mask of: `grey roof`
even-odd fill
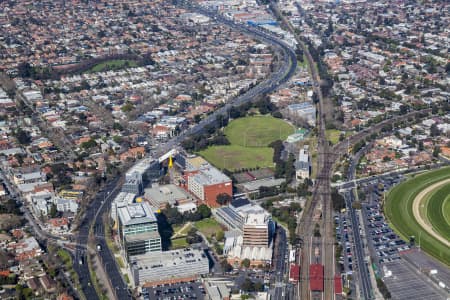
[[[258,190],[260,188],[258,187],[264,186],[268,187],[277,186],[284,182],[286,180],[282,178],[278,178],[280,179],[262,179],[249,182],[241,184],[241,185],[245,190],[250,191]]]
[[[150,200],[151,204],[158,206],[162,204],[168,203],[172,204],[178,200],[190,199],[193,197],[190,194],[181,188],[173,184],[164,185],[145,189],[144,197]]]
[[[294,165],[295,165],[296,170],[309,170],[310,166],[309,162],[300,161],[296,161]]]
[[[142,203],[133,203],[122,207],[118,207],[118,214],[121,221],[123,225],[127,226],[128,225],[132,225],[157,222],[157,220],[149,204],[144,202]]]
[[[126,242],[132,242],[145,240],[156,239],[160,239],[160,235],[159,235],[158,231],[150,231],[152,232],[147,232],[136,234],[130,235],[126,235],[125,238]]]
[[[210,165],[201,168],[199,173],[195,174],[192,178],[200,184],[203,185],[210,185],[222,183],[229,182],[232,180],[227,176],[214,167]]]

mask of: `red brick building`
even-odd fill
[[[189,191],[199,199],[206,204],[211,207],[216,207],[220,206],[216,201],[218,194],[226,194],[232,197],[232,180],[227,176],[214,167],[208,164],[195,171],[186,172],[185,175],[187,178],[187,186]]]

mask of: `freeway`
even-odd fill
[[[103,226],[102,219],[97,217],[103,214],[109,207],[114,198],[120,190],[119,188],[122,178],[118,177],[111,181],[105,186],[104,191],[97,194],[89,207],[87,207],[86,212],[79,225],[77,243],[79,245],[87,245],[89,234],[92,222],[96,226]],[[96,238],[96,242],[102,245],[102,250],[100,253],[101,260],[104,264],[112,261],[111,266],[105,273],[108,274],[111,286],[115,288],[116,297],[119,299],[132,299],[129,295],[127,284],[124,282],[119,270],[115,263],[113,256],[109,250],[104,239]],[[76,249],[74,269],[78,274],[85,298],[95,300],[99,298],[91,281],[88,263],[89,255],[84,247],[78,246]]]
[[[206,126],[212,124],[216,121],[217,116],[222,115],[226,116],[231,108],[239,106],[245,103],[250,102],[259,95],[271,93],[287,82],[295,73],[297,66],[297,60],[294,51],[283,41],[256,28],[236,23],[220,15],[215,12],[192,4],[186,1],[180,1],[179,4],[184,6],[189,9],[205,15],[217,21],[242,32],[264,43],[269,44],[279,51],[283,57],[282,63],[278,70],[270,74],[270,77],[263,81],[253,88],[229,102],[203,119],[196,125],[188,129],[170,140],[166,143],[157,147],[154,151],[154,156],[160,156],[180,144],[184,139],[190,135],[197,134],[203,131]]]
[[[281,67],[276,71],[270,75],[270,77],[224,106],[205,118],[198,124],[185,131],[164,144],[160,144],[154,151],[153,156],[159,156],[174,148],[188,136],[194,134],[201,132],[206,126],[215,122],[218,115],[226,115],[232,106],[238,106],[252,100],[259,95],[272,92],[288,81],[294,75],[297,64],[295,53],[282,41],[258,30],[246,27],[242,25],[236,24],[212,12],[201,8],[188,5],[189,8],[209,16],[231,27],[241,31],[263,42],[270,44],[277,49],[283,54],[283,61]],[[77,244],[82,245],[87,245],[89,233],[93,223],[96,232],[105,233],[101,216],[106,212],[115,196],[119,191],[120,181],[124,178],[117,178],[108,183],[103,194],[99,193],[93,200],[80,224],[79,229]],[[107,246],[104,238],[97,237],[95,241],[103,247],[99,253],[100,259],[116,295],[117,299],[132,299],[127,286],[122,277],[113,255]],[[92,300],[99,299],[91,282],[87,262],[86,250],[81,247],[77,247],[75,262],[82,262],[73,267],[79,276],[83,291],[87,299]]]

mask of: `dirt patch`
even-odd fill
[[[450,247],[450,242],[440,235],[434,231],[428,221],[423,218],[420,213],[420,208],[423,201],[427,194],[440,187],[446,184],[450,183],[450,179],[448,179],[434,184],[421,191],[415,198],[413,201],[413,214],[415,218],[421,227],[429,234],[441,242],[448,247]]]

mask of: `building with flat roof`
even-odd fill
[[[270,214],[260,206],[252,203],[245,199],[238,199],[231,202],[229,206],[211,210],[218,222],[224,225],[230,230],[225,233],[225,242],[223,250],[229,263],[233,265],[239,265],[242,259],[249,259],[252,266],[266,265],[271,263],[273,251],[273,235],[275,231],[275,224],[272,220]]]
[[[161,239],[158,230],[157,220],[149,204],[144,202],[142,203],[134,203],[125,205],[117,208],[118,220],[118,230],[122,245],[124,246],[128,259],[134,255],[144,254],[148,252],[157,252],[161,251]]]
[[[146,188],[144,192],[144,198],[149,201],[151,206],[157,209],[161,209],[165,208],[168,203],[171,206],[177,205],[181,205],[186,203],[190,203],[194,200],[193,196],[186,191],[182,188],[173,184],[167,185],[158,185],[150,188]]]
[[[216,281],[210,280],[206,280],[204,284],[206,295],[205,299],[208,300],[229,300],[231,296],[231,289],[227,286],[225,282]],[[229,282],[230,285],[233,282]]]
[[[311,165],[309,152],[307,146],[304,147],[304,148],[300,150],[299,154],[298,159],[295,163],[296,175],[297,179],[302,179],[309,178],[311,173]]]
[[[122,186],[122,192],[137,194],[137,195],[141,194],[141,192],[143,188],[143,180],[142,176],[139,172],[135,171],[136,172],[127,173],[125,177],[125,181],[123,185]]]
[[[232,182],[230,178],[211,165],[209,164],[202,164],[198,170],[186,171],[187,181],[188,185],[187,186],[189,191],[199,199],[209,206],[214,207],[218,207],[219,205],[216,201],[218,194],[227,194],[232,197]]]
[[[307,101],[309,102],[305,102],[288,105],[287,110],[288,108],[289,114],[290,113],[297,117],[302,118],[311,126],[315,126],[316,120],[316,109],[315,105],[311,102]]]
[[[251,213],[247,215],[245,222],[243,226],[243,245],[248,246],[267,247],[269,244],[269,225],[268,225],[270,218],[268,215],[259,213]]]
[[[209,261],[204,252],[200,250],[190,249],[184,249],[180,250],[176,250],[145,254],[141,255],[133,256],[130,260],[131,271],[135,285],[139,285],[148,286],[167,283],[172,283],[192,280],[209,273]]]
[[[117,213],[117,209],[118,207],[122,207],[133,203],[136,196],[136,194],[132,193],[120,192],[114,199],[111,205],[111,218],[116,222],[118,217]]]

